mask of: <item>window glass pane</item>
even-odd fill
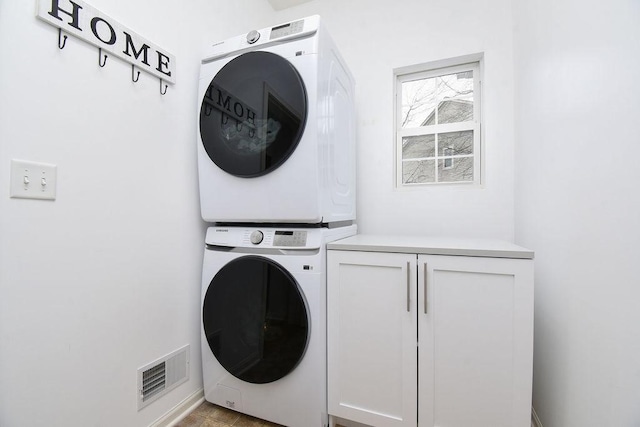
[[[402,83],[402,109],[401,128],[409,128],[422,126],[424,121],[434,110],[438,100],[435,96],[436,90],[436,78],[430,78],[428,79],[421,79]]]
[[[474,173],[473,157],[466,157],[462,158],[440,159],[438,163],[438,182],[460,182],[473,181]]]
[[[438,134],[438,150],[439,156],[460,155],[466,155],[473,154],[473,143],[474,145],[473,131],[461,131],[459,132],[451,132]]]
[[[424,161],[406,161],[402,162],[402,180],[404,184],[419,183],[429,183],[435,181],[435,160],[426,160]]]
[[[421,79],[402,83],[402,107],[401,128],[408,128],[448,123],[455,123],[473,120],[473,88],[474,84],[473,71],[469,70],[465,72],[449,74],[443,76]]]
[[[429,134],[427,135],[422,135],[406,137],[402,137],[402,157],[403,159],[435,157],[435,134]]]
[[[454,123],[473,120],[473,71],[458,73],[437,77],[438,106],[437,117],[437,124]]]
[[[444,100],[439,103],[438,108],[438,122],[439,124],[473,121],[473,102],[459,99],[454,99],[450,100]],[[430,125],[435,123],[426,123]]]

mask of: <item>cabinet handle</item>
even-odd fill
[[[411,274],[410,262],[407,262],[407,312],[410,312],[410,272]]]
[[[428,308],[427,291],[427,263],[424,263],[423,267],[423,271],[424,297],[424,314],[427,314],[428,311],[427,306]]]

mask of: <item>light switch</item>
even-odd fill
[[[11,171],[10,198],[23,198],[38,199],[55,200],[56,196],[56,165],[43,163],[11,159]]]

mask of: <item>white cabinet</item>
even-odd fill
[[[328,251],[328,370],[329,414],[373,426],[415,426],[417,422],[417,390],[418,354],[416,350],[417,327],[416,304],[416,255],[334,251]],[[406,310],[408,295],[410,311]]]
[[[455,256],[455,250],[429,246],[403,247],[408,253],[390,253],[383,250],[398,250],[397,246],[371,245],[360,244],[355,246],[344,243],[331,245],[328,254],[328,413],[343,424],[349,424],[346,420],[377,427],[413,426],[428,427],[526,427],[530,426],[533,324],[533,268],[532,253],[511,245],[507,251],[484,250],[481,245],[468,252],[463,245],[458,252],[468,256]]]

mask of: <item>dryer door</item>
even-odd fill
[[[203,96],[200,113],[200,133],[203,146],[211,160],[224,171],[239,177],[257,177],[273,171],[285,162],[295,149],[303,134],[307,113],[307,97],[303,80],[292,64],[284,58],[273,53],[257,51],[240,55],[229,62],[213,78]]]
[[[305,352],[309,336],[309,314],[300,288],[293,277],[280,265],[266,258],[257,256],[244,256],[229,262],[215,275],[206,292],[203,304],[203,323],[205,335],[210,348],[220,364],[230,373],[243,381],[261,384],[275,381],[289,374],[299,363]]]

